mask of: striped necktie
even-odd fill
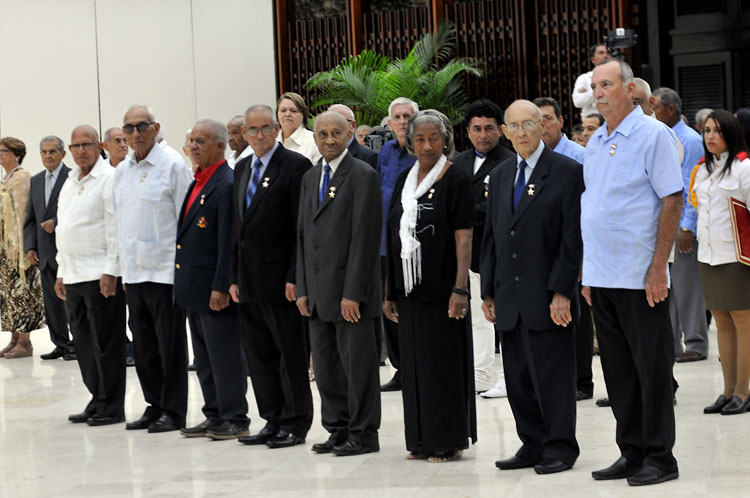
[[[253,166],[252,176],[248,184],[246,195],[246,209],[251,205],[252,199],[257,190],[258,186],[260,182],[260,170],[262,166],[262,163],[260,159],[257,159]]]

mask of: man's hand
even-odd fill
[[[239,303],[239,292],[238,285],[236,284],[231,284],[229,289],[229,293],[232,299],[235,303]]]
[[[385,300],[383,304],[383,312],[386,317],[393,322],[398,323],[398,314],[396,302],[392,300]]]
[[[588,286],[583,286],[581,289],[581,293],[584,298],[589,306],[592,306],[591,297],[591,288]]]
[[[26,252],[26,256],[28,260],[32,265],[34,264],[38,264],[39,262],[38,254],[36,250],[34,249],[30,249]]]
[[[41,223],[40,227],[48,233],[51,234],[55,231],[55,227],[54,220],[50,219]]]
[[[302,316],[310,317],[311,313],[308,307],[308,296],[301,296],[296,299],[296,304]]]
[[[694,235],[692,231],[686,230],[681,229],[678,234],[677,241],[677,245],[678,251],[682,254],[687,254],[691,253],[693,249],[693,245]]]
[[[116,291],[116,277],[107,274],[103,274],[100,278],[100,293],[106,298],[110,297],[115,295]]]
[[[666,268],[655,268],[651,265],[647,273],[645,281],[645,288],[646,296],[649,306],[653,308],[656,304],[666,300],[668,295],[667,275]]]
[[[566,327],[572,320],[570,309],[570,299],[556,292],[553,296],[550,306],[550,317],[555,324],[559,326]]]
[[[59,299],[64,300],[66,299],[66,293],[62,278],[57,278],[54,287],[55,292]]]
[[[285,291],[285,295],[287,300],[291,302],[295,302],[296,300],[296,285],[292,283],[287,282],[286,284]]]
[[[228,306],[230,302],[230,298],[229,294],[220,292],[216,290],[212,290],[210,295],[209,308],[214,311],[220,311]]]
[[[496,324],[496,319],[494,298],[489,297],[485,297],[482,306],[482,310],[487,321],[493,324]]]
[[[342,298],[341,303],[341,314],[345,320],[351,323],[357,323],[361,317],[359,309],[359,302],[351,300],[346,298]]]

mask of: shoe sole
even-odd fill
[[[180,431],[180,433],[183,437],[190,438],[206,437],[208,433],[187,433]]]
[[[241,437],[245,437],[249,436],[249,432],[250,431],[236,434],[227,435],[219,434],[206,433],[206,437],[213,440],[225,440],[238,439]]]
[[[646,482],[632,481],[629,477],[627,481],[629,486],[641,486],[658,484],[679,478],[679,473],[674,473],[652,481]]]
[[[287,448],[292,447],[298,445],[302,445],[306,442],[303,438],[301,441],[293,443],[294,444],[282,444],[280,445],[276,443],[266,443],[266,446],[271,449],[276,449]]]

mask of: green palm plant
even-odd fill
[[[324,109],[335,103],[343,103],[354,110],[358,123],[374,126],[387,114],[390,102],[398,97],[407,97],[419,103],[420,107],[437,109],[445,114],[455,123],[459,121],[468,102],[468,97],[463,85],[464,81],[463,75],[483,76],[482,62],[469,58],[455,58],[455,27],[449,23],[442,23],[435,33],[425,34],[414,46],[405,59],[391,59],[372,51],[366,50],[355,56],[348,57],[332,70],[315,74],[307,81],[307,88],[317,96],[311,105],[311,109]]]

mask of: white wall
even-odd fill
[[[84,122],[102,131],[121,124],[124,111],[133,103],[143,103],[154,109],[165,139],[179,151],[184,139],[184,133],[199,118],[213,118],[224,122],[253,104],[274,104],[276,98],[272,0],[0,0],[0,135],[18,137],[27,144],[26,168],[34,173],[42,168],[38,152],[38,141],[46,135],[58,135],[68,143],[73,127]]]

